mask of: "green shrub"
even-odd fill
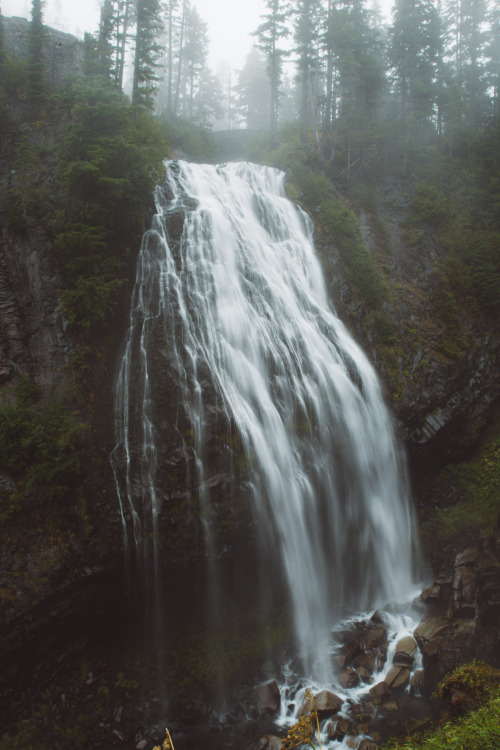
[[[52,395],[47,400],[43,400],[43,389],[27,380],[23,380],[0,404],[0,472],[8,475],[34,493],[36,497],[44,501],[62,500],[74,485],[80,469],[80,451],[86,427],[69,414],[61,400]],[[18,509],[20,497],[10,497],[2,501],[4,514],[11,515],[13,510]]]
[[[55,237],[55,247],[61,262],[66,288],[62,296],[63,309],[70,323],[86,332],[104,329],[109,322],[125,282],[123,268],[134,247],[138,248],[146,214],[151,205],[153,190],[163,170],[163,159],[167,153],[167,146],[159,125],[146,112],[135,110],[124,96],[110,85],[100,84],[93,85],[80,83],[78,87],[64,92],[68,105],[73,102],[72,119],[60,144],[58,177],[66,207],[56,215],[52,227]]]
[[[341,200],[323,200],[321,203],[318,218],[319,223],[328,233],[339,250],[340,255],[350,274],[352,280],[358,287],[366,303],[374,309],[378,309],[383,301],[385,293],[383,279],[363,239],[358,218]]]
[[[314,170],[305,164],[295,163],[290,170],[289,175],[289,181],[293,184],[297,186],[302,193],[301,199],[310,209],[314,209],[320,205],[326,199],[333,197],[333,189],[332,185],[326,176]]]
[[[454,692],[458,691],[467,695],[470,700],[477,704],[484,703],[496,694],[500,681],[500,671],[488,664],[474,660],[472,663],[466,664],[457,668],[450,673],[439,683],[437,692],[438,696],[447,701],[451,700]]]
[[[450,198],[436,187],[432,185],[421,183],[417,187],[412,204],[412,208],[421,221],[437,227],[448,219],[453,210],[451,205]]]
[[[199,162],[209,162],[214,160],[216,154],[217,148],[216,142],[212,134],[208,129],[194,123],[185,118],[181,117],[173,119],[167,119],[160,117],[160,122],[163,134],[167,139],[172,148],[183,150],[182,151],[190,161]]]
[[[500,696],[497,692],[484,706],[457,720],[448,722],[425,735],[396,740],[390,742],[383,746],[383,750],[497,750],[500,746]]]

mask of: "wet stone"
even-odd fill
[[[367,738],[363,738],[360,742],[359,747],[358,745],[358,750],[377,750],[377,744],[371,739]]]
[[[339,674],[338,680],[341,686],[346,689],[356,687],[360,682],[360,678],[358,674],[355,670],[349,668],[344,670]]]
[[[419,690],[423,687],[424,681],[424,669],[419,669],[414,672],[411,678],[411,688],[414,690]]]
[[[393,689],[401,689],[405,687],[408,683],[410,678],[410,669],[405,667],[397,667],[395,666],[390,669],[387,674],[385,680],[389,686]]]
[[[338,717],[337,719],[329,722],[327,726],[327,732],[329,740],[337,740],[342,741],[346,734],[352,731],[353,727],[352,722],[345,717]]]
[[[272,735],[265,735],[256,740],[249,745],[248,745],[246,750],[281,750],[281,740],[279,737]]]
[[[257,686],[256,689],[258,700],[258,707],[261,712],[271,714],[275,713],[280,710],[281,700],[279,687],[275,679],[262,685]]]
[[[343,699],[328,690],[323,690],[314,695],[317,711],[324,716],[328,714],[336,713],[341,710],[343,703]]]
[[[464,566],[470,566],[476,564],[480,554],[478,549],[473,547],[469,547],[461,553],[456,556],[455,561],[455,567]]]
[[[364,642],[366,650],[370,650],[387,642],[387,635],[386,630],[381,627],[366,634],[364,638]]]
[[[371,679],[371,671],[361,666],[356,669],[357,672],[359,676],[363,682],[368,683]]]
[[[357,670],[360,675],[359,668],[367,670],[371,673],[375,667],[376,655],[375,651],[369,651],[364,653],[357,656],[353,663],[353,665]]]
[[[386,681],[381,681],[370,688],[369,692],[371,697],[375,702],[379,702],[386,697],[390,696],[390,688]]]

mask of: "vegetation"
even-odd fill
[[[83,84],[67,92],[68,103],[72,105],[72,118],[59,147],[59,176],[65,207],[58,211],[52,225],[55,236],[55,244],[63,269],[66,286],[62,300],[64,312],[70,322],[87,331],[104,327],[110,320],[117,301],[117,294],[124,284],[123,267],[133,249],[138,247],[146,213],[151,204],[151,195],[162,170],[162,159],[168,148],[159,127],[147,113],[134,108],[122,94],[109,85]]]
[[[46,30],[43,24],[43,16],[44,0],[32,0],[31,11],[31,22],[29,32],[29,53],[28,57],[29,93],[31,100],[35,102],[41,102],[45,97],[47,86],[45,79],[44,68],[44,48],[46,40]]]
[[[152,749],[154,750],[174,750],[174,746],[169,732],[168,728],[166,728],[166,737],[161,746],[156,746]]]
[[[497,692],[485,705],[473,712],[455,721],[448,721],[432,732],[424,736],[412,737],[402,740],[396,740],[383,746],[385,750],[465,750],[497,750],[500,742],[500,696]]]
[[[500,672],[488,665],[478,662],[473,662],[457,668],[443,679],[439,685],[436,696],[449,702],[455,693],[454,704],[455,710],[461,713],[475,709],[461,718],[447,721],[429,732],[404,739],[394,740],[384,746],[384,750],[465,750],[496,750],[500,742],[500,694],[499,690]]]
[[[315,750],[316,746],[313,741],[315,732],[317,732],[319,750],[321,750],[322,745],[318,713],[314,698],[310,690],[306,690],[304,696],[304,702],[311,704],[310,711],[302,716],[288,731],[285,737],[282,738],[281,745],[282,750],[289,750],[306,745],[308,745]]]
[[[493,533],[500,518],[500,424],[497,418],[483,444],[472,458],[459,462],[448,464],[440,473],[437,480],[437,490],[449,498],[452,487],[452,503],[443,504],[433,513],[427,513],[421,529],[424,543],[430,552],[443,549],[446,545],[459,540],[460,544]]]
[[[24,379],[9,395],[5,396],[0,404],[0,472],[17,481],[17,491],[0,495],[0,522],[4,522],[16,512],[21,511],[29,492],[41,503],[61,503],[77,485],[79,480],[81,450],[87,427],[77,421],[66,409],[62,400],[53,395],[43,401],[43,389]]]

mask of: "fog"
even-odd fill
[[[248,0],[243,3],[232,0],[191,0],[193,4],[207,23],[211,46],[209,57],[210,63],[214,68],[222,60],[229,62],[233,68],[241,68],[254,40],[250,35],[259,25],[260,17],[265,11],[265,0]],[[83,2],[75,0],[47,0],[45,7],[45,22],[52,27],[80,36],[86,31],[93,32],[97,30],[99,15],[100,0],[87,0]],[[5,16],[20,16],[29,18],[31,3],[26,0],[2,0],[2,10]],[[388,15],[393,4],[393,0],[384,0],[379,4],[384,13]]]

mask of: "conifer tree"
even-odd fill
[[[137,0],[136,30],[134,54],[134,68],[132,94],[132,103],[150,110],[153,107],[156,89],[159,78],[158,74],[159,62],[163,49],[159,43],[159,39],[163,29],[160,0]]]
[[[112,0],[103,0],[101,7],[97,46],[100,72],[110,78],[114,76],[114,37],[116,25],[115,4]]]
[[[3,17],[0,3],[0,90],[3,88],[5,76],[4,72],[5,68],[6,51],[5,50],[5,34]]]
[[[44,68],[43,53],[46,40],[46,32],[43,21],[44,0],[32,0],[31,13],[31,21],[29,29],[28,44],[28,60],[29,92],[32,100],[39,103],[45,96],[45,73]]]
[[[282,0],[267,0],[268,13],[262,16],[263,21],[254,33],[257,37],[258,41],[257,47],[264,53],[267,64],[267,73],[270,85],[270,149],[275,146],[279,109],[280,93],[283,71],[283,58],[289,54],[281,45],[281,41],[289,36],[289,30],[286,24],[287,16],[289,9],[286,3]]]
[[[236,87],[235,87],[238,99],[238,109],[240,118],[248,129],[268,129],[270,121],[270,98],[269,94],[270,82],[264,58],[255,46],[249,53],[246,58],[245,64],[239,73]],[[274,145],[271,139],[270,148]]]
[[[297,64],[297,76],[300,88],[300,131],[302,144],[306,142],[308,129],[312,126],[314,143],[318,143],[318,77],[320,69],[320,45],[322,9],[321,0],[298,0],[295,9],[295,23],[294,36],[296,44]]]

